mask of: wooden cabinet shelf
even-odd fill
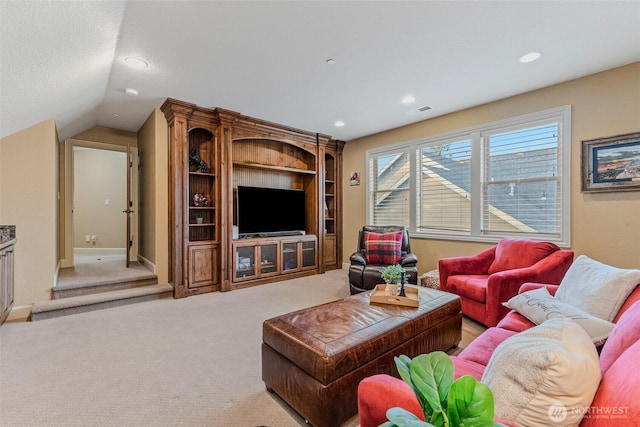
[[[300,169],[283,166],[270,165],[254,163],[247,163],[234,161],[233,163],[234,167],[254,168],[255,169],[269,170],[283,172],[299,173],[303,174],[314,175],[317,173],[313,170]]]

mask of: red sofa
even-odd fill
[[[615,326],[600,352],[600,366],[602,378],[590,408],[580,423],[580,427],[625,427],[638,426],[640,421],[640,371],[636,370],[640,356],[640,283],[625,301],[614,320]],[[375,427],[386,421],[386,411],[392,407],[403,407],[423,419],[422,410],[414,394],[407,384],[397,378],[388,375],[381,374],[366,378],[360,383],[358,393],[360,427]],[[494,350],[503,340],[536,325],[515,311],[510,311],[507,316],[494,327],[489,328],[477,338],[457,356],[451,356],[455,369],[455,378],[468,374],[480,380]],[[553,296],[558,285],[546,285],[535,283],[526,283],[520,288],[519,293],[545,286]]]
[[[441,289],[459,295],[461,299],[463,314],[489,327],[495,326],[510,310],[501,304],[515,296],[523,283],[529,282],[559,284],[573,262],[574,252],[570,250],[564,250],[550,242],[542,242],[526,239],[504,238],[497,244],[475,255],[439,259],[438,265]]]

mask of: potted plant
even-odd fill
[[[203,215],[199,213],[196,216],[196,223],[199,224],[203,224]]]
[[[386,284],[401,284],[405,271],[405,269],[399,264],[395,264],[397,265],[392,265],[384,267],[381,271],[381,276],[383,280],[384,280]]]
[[[418,356],[412,359],[405,355],[394,358],[400,376],[413,390],[423,410],[425,421],[420,420],[416,415],[402,408],[396,407],[387,410],[388,421],[380,427],[419,427],[423,426],[450,427],[495,427],[504,425],[493,421],[494,413],[494,403],[492,391],[485,385],[469,375],[465,375],[454,381],[454,370],[453,363],[446,353],[438,351]]]

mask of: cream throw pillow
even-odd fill
[[[580,255],[572,264],[563,278],[555,295],[556,299],[568,303],[604,320],[613,321],[620,308],[629,295],[640,281],[640,270],[630,269],[621,269],[607,265],[591,259],[584,255]]]
[[[583,328],[569,318],[557,317],[508,338],[497,347],[491,357],[482,377],[482,382],[489,386],[493,393],[495,404],[495,417],[512,422],[524,427],[555,426],[578,426],[582,418],[585,408],[589,408],[601,379],[600,368],[597,351],[590,338]]]
[[[594,344],[598,346],[603,344],[615,326],[615,324],[596,317],[570,304],[565,303],[552,296],[545,287],[528,291],[513,297],[502,305],[515,310],[537,325],[541,324],[546,320],[560,316],[564,316],[573,320],[581,326],[590,336]]]

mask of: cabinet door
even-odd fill
[[[256,264],[256,254],[257,246],[252,244],[250,245],[234,245],[234,254],[235,258],[234,263],[235,268],[234,281],[250,280],[257,277]]]
[[[217,284],[217,248],[212,245],[189,245],[188,252],[188,288],[195,288]]]
[[[304,240],[300,242],[301,247],[302,263],[302,269],[314,268],[317,264],[316,258],[317,260],[316,240],[310,240],[304,241]]]
[[[297,271],[299,268],[298,253],[299,255],[298,245],[298,241],[291,241],[287,242],[282,242],[282,273]]]
[[[266,277],[279,274],[278,267],[278,261],[279,247],[278,242],[272,242],[270,243],[266,243],[260,244],[259,248],[259,258],[260,262],[259,267],[259,277]]]
[[[329,265],[333,266],[336,262],[336,239],[335,235],[325,235],[324,242],[324,258],[325,265]]]

